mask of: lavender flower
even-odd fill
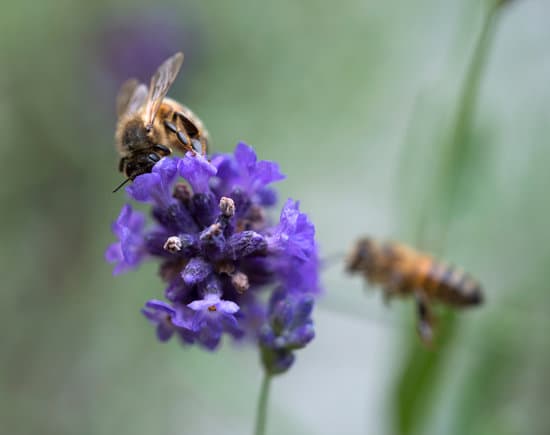
[[[293,351],[304,347],[315,337],[311,315],[314,303],[312,295],[293,292],[281,289],[273,293],[269,304],[268,315],[268,321],[261,328],[259,339],[262,356],[262,361],[267,373],[274,374],[279,374],[288,370],[293,363],[295,358]]]
[[[119,241],[110,245],[105,254],[106,260],[111,263],[116,263],[114,270],[115,275],[123,272],[129,269],[136,268],[141,262],[146,253],[143,241],[143,231],[145,223],[145,217],[142,213],[133,211],[130,205],[125,205],[122,209],[117,220],[113,223],[112,228],[113,233],[118,237]]]
[[[194,339],[193,334],[189,331],[188,326],[184,319],[182,317],[182,311],[178,310],[169,304],[156,300],[150,300],[142,310],[143,315],[153,324],[156,325],[156,330],[158,339],[163,342],[168,341],[177,332],[184,343],[193,343]]]
[[[116,262],[115,273],[137,266],[143,258],[157,258],[160,262],[160,274],[166,285],[164,294],[168,302],[152,299],[146,303],[143,313],[156,327],[158,339],[165,341],[176,335],[185,343],[194,343],[211,350],[218,348],[224,333],[236,339],[248,338],[259,341],[264,363],[271,373],[280,373],[289,368],[294,359],[293,351],[306,345],[314,336],[310,317],[314,295],[319,293],[317,246],[315,242],[315,228],[307,216],[299,210],[299,203],[292,200],[286,202],[275,225],[269,220],[268,209],[276,203],[276,195],[270,184],[284,178],[276,162],[258,161],[254,149],[240,142],[233,154],[213,156],[211,162],[201,156],[188,154],[182,158],[164,158],[156,164],[151,173],[138,176],[126,191],[134,201],[150,204],[153,223],[145,230],[145,218],[126,205],[113,228],[120,241],[111,246],[106,255],[109,261]],[[268,299],[261,294],[277,289]]]
[[[307,292],[318,292],[319,286],[317,269],[318,265],[317,249],[314,240],[315,228],[307,216],[299,211],[299,203],[289,199],[284,206],[280,218],[280,222],[275,229],[273,234],[268,240],[268,244],[273,251],[284,252],[288,255],[280,256],[277,266],[279,272],[283,277],[287,287]]]

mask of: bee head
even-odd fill
[[[147,128],[141,119],[135,119],[128,122],[124,131],[122,138],[123,145],[126,149],[131,150],[143,148],[143,146],[149,143],[149,136]]]
[[[372,264],[375,248],[375,242],[371,239],[367,237],[363,237],[356,242],[346,260],[346,267],[347,271],[352,273],[355,272],[365,271]]]
[[[471,283],[464,293],[464,300],[466,305],[470,305],[474,306],[483,304],[484,298],[483,292],[482,288],[480,284],[472,280]]]

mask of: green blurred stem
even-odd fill
[[[479,97],[480,85],[490,52],[492,48],[496,31],[499,12],[504,3],[499,0],[493,0],[484,14],[480,32],[477,40],[463,80],[459,94],[459,98],[446,152],[443,153],[440,169],[437,179],[437,192],[434,199],[434,203],[442,207],[443,213],[441,217],[440,246],[434,251],[442,251],[446,244],[446,237],[456,205],[457,191],[466,168],[468,157],[472,155],[469,149],[471,145],[470,138],[475,111]],[[433,207],[425,207],[425,213],[430,213]]]
[[[263,435],[265,434],[267,415],[267,407],[271,381],[272,377],[269,373],[265,372],[261,386],[257,409],[256,417],[256,421],[254,435]]]
[[[429,225],[431,234],[439,246],[431,245],[429,251],[442,253],[446,245],[446,238],[456,206],[458,189],[467,170],[468,160],[472,153],[470,149],[473,145],[471,140],[472,125],[477,104],[481,80],[493,43],[499,11],[505,2],[501,0],[492,0],[484,13],[480,31],[464,75],[448,140],[443,150],[437,172],[432,184],[434,188],[421,209],[422,216],[417,227],[417,237],[425,232],[428,225],[428,218],[433,215],[434,208],[440,210],[436,215],[436,227]],[[417,336],[411,339],[410,346],[404,359],[405,364],[401,372],[395,395],[398,433],[402,435],[409,435],[417,432],[429,415],[434,404],[437,388],[449,349],[456,331],[456,319],[451,311],[438,322],[439,337],[436,350],[427,351],[419,346]]]

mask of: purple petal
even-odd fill
[[[105,253],[105,259],[111,263],[116,263],[113,273],[118,274],[135,267],[139,265],[146,253],[142,231],[145,223],[145,217],[142,213],[133,211],[130,205],[126,204],[122,209],[117,219],[112,226],[112,230],[120,241],[110,245]]]
[[[154,310],[154,311],[161,312],[165,313],[169,315],[174,315],[176,311],[175,310],[171,305],[165,302],[159,300],[153,299],[146,302],[145,307]]]
[[[255,195],[257,191],[263,189],[267,184],[284,179],[284,175],[280,172],[278,163],[267,161],[261,161],[257,162],[257,158],[253,149],[247,145],[241,142],[237,146],[234,153],[238,166],[240,167],[239,174],[241,178],[240,185],[251,195]]]
[[[293,364],[295,360],[295,355],[290,351],[286,349],[274,350],[269,348],[267,349],[263,349],[262,356],[262,361],[265,367],[270,373],[277,374],[283,373],[287,371]]]
[[[195,233],[198,229],[196,222],[187,207],[180,203],[170,199],[168,203],[162,206],[153,207],[153,212],[152,214],[156,221],[168,231],[179,233]]]
[[[179,302],[183,301],[190,292],[192,287],[187,286],[183,280],[180,275],[179,279],[173,279],[166,288],[164,294],[167,299],[173,302]]]
[[[224,313],[229,314],[233,314],[239,311],[239,307],[235,302],[229,301],[221,300],[217,303],[216,307],[218,311]]]
[[[278,272],[286,286],[297,291],[315,292],[319,290],[318,274],[319,264],[315,239],[315,228],[307,216],[299,211],[299,203],[288,199],[282,210],[279,223],[268,240],[269,249],[274,253],[278,253],[277,268]]]
[[[165,342],[169,340],[175,332],[175,328],[167,322],[162,322],[158,324],[156,331],[157,337],[161,342]]]
[[[217,170],[215,166],[210,163],[206,158],[201,155],[193,155],[192,153],[188,152],[184,158],[180,160],[178,167],[178,171],[181,176],[188,181],[192,188],[194,193],[205,193],[209,191],[209,182],[210,178],[216,175]]]
[[[114,266],[112,274],[115,276],[119,275],[126,272],[131,269],[133,269],[131,267],[122,262]]]
[[[280,332],[289,327],[293,319],[294,313],[294,308],[289,300],[285,299],[280,301],[275,305],[272,313],[271,314],[271,321],[275,330]]]
[[[232,155],[217,155],[212,158],[211,164],[215,166],[217,170],[216,177],[213,181],[215,183],[222,183],[228,185],[225,187],[230,188],[233,180],[239,175],[237,166]],[[219,188],[221,186],[215,186]]]
[[[211,193],[198,193],[193,195],[191,202],[191,209],[194,215],[196,222],[204,228],[212,224],[219,213],[219,198],[217,198]]]
[[[153,189],[160,184],[160,178],[158,174],[147,173],[149,174],[143,174],[135,178],[133,182],[130,186],[126,187],[126,191],[129,196],[133,199],[137,201],[146,202],[152,198],[152,193]]]
[[[184,328],[177,328],[177,332],[183,344],[192,344],[195,342],[196,338],[196,333],[190,329]]]
[[[112,244],[111,244],[105,252],[104,256],[106,261],[110,263],[115,263],[120,261],[123,260],[123,256],[121,247],[120,242],[116,242]]]
[[[213,158],[213,163],[218,170],[217,175],[213,182],[212,186],[217,193],[223,195],[227,195],[238,189],[245,191],[250,198],[256,203],[263,204],[263,199],[269,203],[274,200],[274,195],[262,195],[258,197],[256,195],[264,189],[267,184],[284,179],[284,175],[280,172],[278,164],[274,162],[264,161],[257,161],[257,156],[253,149],[242,142],[236,145],[233,158],[230,156],[217,156]]]
[[[268,325],[266,324],[261,327],[258,338],[262,346],[270,347],[270,348],[274,347],[274,342],[276,337],[274,333],[272,328]]]
[[[133,210],[130,204],[125,204],[122,208],[120,213],[116,220],[112,226],[112,232],[120,238],[126,231],[135,232],[140,232],[143,228],[145,224],[145,215],[138,211]]]
[[[200,300],[196,300],[186,305],[188,307],[194,311],[204,311],[208,310],[209,307],[214,306],[215,306],[215,303],[212,303],[212,301],[202,299]]]
[[[290,249],[293,255],[297,256],[303,259],[308,259],[314,249],[315,243],[314,241],[315,231],[314,225],[310,222],[306,214],[300,212],[299,207],[299,202],[288,199],[283,208],[280,216],[279,233],[282,242],[286,243],[286,249]]]
[[[132,184],[125,189],[128,195],[137,201],[146,202],[152,201],[161,206],[167,206],[170,202],[172,195],[171,188],[177,174],[177,166],[180,159],[173,157],[165,157],[155,164],[151,173],[143,174],[135,178]]]
[[[284,179],[285,175],[281,173],[278,163],[269,161],[261,161],[257,163],[254,173],[255,173],[255,178],[262,187],[273,182],[279,181]]]
[[[239,323],[235,317],[236,316],[229,315],[223,316],[221,320],[222,324],[224,330],[229,333],[235,338],[240,338],[244,336],[244,330],[240,327]]]
[[[202,294],[207,295],[206,298],[208,298],[208,295],[216,295],[216,299],[215,303],[220,300],[217,295],[222,294],[223,290],[223,286],[218,274],[210,274],[205,281],[202,282],[199,286],[199,292]]]
[[[226,255],[228,255],[234,260],[259,252],[264,251],[267,247],[267,243],[264,237],[259,233],[252,231],[242,231],[231,236],[227,242],[226,251]]]
[[[175,328],[171,320],[175,312],[174,308],[170,305],[164,302],[156,300],[149,300],[146,304],[142,311],[143,314],[149,321],[157,326],[156,333],[159,340],[164,342],[171,338],[175,330]]]
[[[186,305],[178,305],[174,317],[171,319],[174,325],[180,328],[191,330],[194,317],[195,314],[193,310],[189,309]]]
[[[171,183],[176,178],[177,174],[177,170],[179,163],[181,159],[177,157],[169,157],[162,159],[154,165],[152,173],[156,173],[160,175],[164,183]]]
[[[121,238],[121,250],[123,257],[124,262],[131,267],[137,266],[144,254],[144,241],[140,235],[132,234],[129,232]]]
[[[279,288],[272,295],[269,305],[270,314],[269,321],[262,326],[259,337],[260,344],[262,348],[263,362],[267,369],[278,373],[283,366],[279,366],[279,361],[287,361],[288,356],[292,351],[303,347],[313,339],[315,335],[312,320],[310,316],[313,305],[313,299],[311,295],[296,295]]]
[[[132,208],[130,204],[125,204],[122,208],[116,220],[111,224],[111,230],[115,235],[119,235],[120,228],[129,226],[127,224],[130,219],[130,216],[132,212]]]
[[[288,338],[288,344],[294,348],[306,346],[315,337],[315,333],[313,325],[314,324],[308,323],[292,331]]]
[[[252,170],[256,164],[257,158],[256,154],[253,148],[249,146],[243,142],[239,142],[235,148],[234,155],[238,163],[242,168],[246,168]]]
[[[278,199],[276,191],[267,187],[263,187],[265,188],[259,189],[256,193],[256,198],[259,204],[265,207],[269,207],[276,204]]]
[[[287,371],[293,364],[295,360],[295,355],[292,353],[290,353],[283,351],[279,353],[273,368],[276,373],[281,373]]]
[[[190,286],[195,285],[205,280],[209,276],[212,271],[212,265],[204,260],[203,258],[197,257],[193,257],[186,266],[182,273],[182,277],[185,283]]]
[[[221,325],[211,325],[211,327],[206,327],[201,329],[198,333],[198,341],[205,347],[210,350],[214,350],[218,347],[220,343],[223,330],[222,331]]]
[[[311,294],[307,294],[302,296],[296,306],[295,317],[295,322],[299,323],[303,322],[310,317],[313,310],[314,304],[314,299]]]

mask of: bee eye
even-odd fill
[[[133,163],[132,162],[128,162],[126,165],[125,170],[126,174],[133,174],[136,170],[136,165]]]

